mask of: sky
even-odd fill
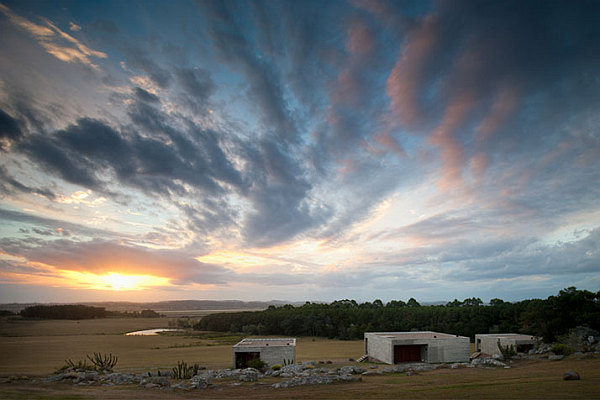
[[[422,302],[470,298],[515,300],[548,297],[569,286],[596,292],[600,287],[600,35],[600,1],[472,1],[278,0],[254,1],[16,1],[0,0],[0,302],[155,301],[180,299],[326,301],[346,298],[365,301],[415,298]]]

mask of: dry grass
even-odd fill
[[[136,386],[107,388],[103,387],[82,387],[60,384],[41,384],[13,383],[0,385],[0,398],[13,399],[126,399],[145,398],[150,399],[203,398],[304,399],[308,398],[341,399],[565,399],[573,398],[586,399],[600,398],[600,357],[581,359],[572,356],[562,361],[552,362],[545,360],[516,362],[512,369],[440,369],[413,376],[402,374],[363,377],[363,382],[284,389],[273,389],[264,383],[246,383],[241,386],[232,386],[230,381],[221,382],[219,387],[210,388],[199,393],[157,390],[144,390]],[[168,319],[159,319],[163,324],[156,324],[157,320],[116,319],[83,321],[24,321],[7,327],[0,321],[0,352],[0,375],[45,375],[62,366],[66,358],[81,359],[93,352],[110,352],[120,357],[116,370],[142,372],[159,369],[170,369],[179,359],[191,363],[197,362],[210,368],[223,368],[231,365],[232,346],[240,337],[205,333],[180,336],[124,336],[120,333],[138,329],[164,327],[168,325]],[[298,338],[297,356],[298,360],[333,361],[331,367],[350,363],[347,358],[356,358],[363,353],[363,341],[341,341],[316,338]],[[562,381],[562,374],[569,369],[577,370],[582,376],[581,381]],[[5,336],[10,331],[14,336]]]

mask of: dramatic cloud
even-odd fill
[[[471,297],[544,297],[570,285],[594,290],[599,285],[600,199],[600,26],[589,19],[600,11],[598,2],[464,1],[258,1],[179,2],[165,8],[125,2],[119,9],[96,9],[92,16],[71,5],[18,2],[0,6],[1,31],[0,90],[0,275],[6,285],[62,286],[66,280],[84,280],[114,274],[154,276],[157,295],[214,298],[317,300],[354,297],[363,300],[415,297],[421,301]]]

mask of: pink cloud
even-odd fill
[[[519,101],[519,87],[515,84],[505,84],[497,90],[494,101],[487,116],[479,123],[475,130],[478,142],[486,142],[497,132],[510,116],[516,108]]]
[[[388,78],[386,91],[391,101],[391,108],[400,123],[411,126],[419,122],[421,118],[421,109],[417,98],[422,78],[422,72],[435,47],[438,37],[437,21],[430,14],[417,29],[410,34],[404,46],[401,58],[397,62]]]
[[[375,136],[375,141],[386,149],[395,153],[399,156],[405,156],[406,154],[404,150],[397,140],[391,135],[389,131],[385,131],[380,133]]]
[[[351,104],[356,105],[360,99],[361,85],[353,69],[350,68],[346,68],[341,71],[334,86],[331,91],[332,93],[332,102],[335,104]]]
[[[432,133],[429,139],[429,142],[440,147],[442,168],[442,176],[439,183],[440,188],[445,191],[462,185],[462,169],[465,161],[465,157],[462,144],[454,136],[456,132],[465,121],[472,108],[473,100],[473,96],[466,93],[455,97],[447,107],[444,116],[441,122]]]
[[[373,51],[374,44],[374,40],[368,28],[362,21],[355,19],[350,25],[348,29],[348,36],[347,49],[352,55],[363,58]]]

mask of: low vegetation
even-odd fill
[[[172,368],[173,376],[176,379],[189,379],[194,376],[197,375],[200,368],[199,364],[197,363],[188,366],[188,364],[184,361],[178,361],[177,365]]]
[[[500,340],[498,340],[497,343],[498,348],[504,359],[505,360],[509,360],[513,358],[517,353],[514,346],[512,344],[503,346]]]

